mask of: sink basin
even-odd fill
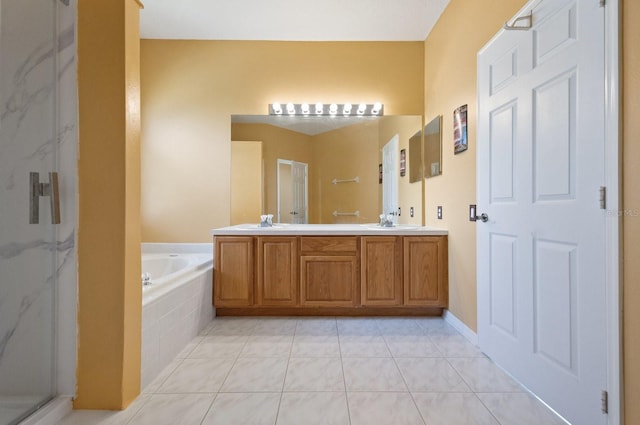
[[[250,224],[243,224],[235,226],[234,227],[239,230],[253,230],[260,229],[267,230],[271,229],[275,230],[283,228],[287,226],[288,224],[279,223],[275,223],[270,227],[262,227],[258,224],[252,223],[248,223]]]
[[[422,226],[414,225],[400,224],[389,227],[380,226],[379,224],[375,223],[369,223],[367,224],[363,224],[363,226],[370,230],[386,231],[401,230],[412,230],[417,229]]]

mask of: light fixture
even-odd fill
[[[362,103],[354,105],[350,103],[339,104],[333,103],[330,104],[316,103],[311,104],[307,103],[298,104],[290,103],[283,104],[275,103],[269,105],[269,114],[271,115],[308,116],[312,115],[319,116],[330,116],[335,117],[340,114],[345,117],[349,117],[353,114],[357,114],[357,116],[383,116],[384,108],[380,102],[375,103],[369,104]]]

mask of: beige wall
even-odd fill
[[[425,180],[425,206],[426,224],[449,229],[449,310],[472,329],[477,331],[476,262],[476,224],[468,221],[468,205],[476,203],[476,65],[477,53],[500,28],[505,21],[511,17],[525,4],[525,0],[492,0],[482,1],[452,0],[425,42],[425,116],[429,118],[443,114],[443,150],[442,175]],[[453,156],[453,109],[468,104],[468,125],[469,147],[467,151]],[[443,220],[436,219],[436,207],[443,206]]]
[[[79,111],[79,156],[78,167],[79,189],[78,274],[78,341],[77,394],[73,407],[84,409],[122,409],[132,402],[140,391],[141,318],[140,249],[140,196],[139,15],[140,4],[136,0],[105,1],[81,0],[78,4],[78,89]]]
[[[640,44],[640,3],[636,0],[623,0],[623,88],[623,209],[624,267],[623,271],[624,287],[624,324],[625,414],[626,424],[640,424],[640,346],[640,261],[640,193],[637,186],[640,181],[640,124],[638,118],[640,114]]]
[[[246,223],[258,222],[262,211],[263,183],[262,181],[263,173],[262,165],[263,161],[262,150],[262,142],[258,141],[233,141],[231,144],[231,185],[230,194],[231,214],[230,212],[231,225]]]
[[[399,147],[398,158],[400,158],[400,150],[406,149],[406,156],[407,167],[405,176],[398,176],[398,200],[401,211],[401,215],[398,219],[398,224],[422,224],[423,186],[423,181],[410,183],[409,176],[410,171],[409,168],[409,140],[413,136],[421,129],[423,120],[421,116],[385,116],[380,120],[379,133],[379,140],[378,163],[382,163],[382,147],[392,139],[395,134],[398,134],[399,140]],[[382,185],[380,185],[380,197],[378,207],[378,215],[382,213],[382,198],[381,191]],[[414,206],[414,218],[410,217],[410,208]],[[378,169],[376,165],[376,180],[378,177]],[[378,222],[378,216],[374,221]]]
[[[205,242],[210,240],[209,229],[229,224],[230,122],[230,114],[265,114],[270,102],[383,102],[387,115],[422,115],[424,87],[424,50],[422,42],[266,42],[141,40],[142,88],[142,235],[144,242]]]
[[[264,199],[265,205],[264,214],[273,214],[276,221],[277,215],[277,159],[290,160],[309,164],[309,173],[313,173],[313,157],[311,145],[311,136],[266,124],[247,124],[233,123],[231,127],[231,136],[233,140],[259,140],[263,142],[264,175]],[[310,222],[316,218],[310,213]],[[256,217],[248,222],[254,222],[260,218]]]
[[[320,223],[370,223],[376,221],[379,214],[378,185],[378,154],[376,141],[378,136],[378,121],[366,121],[321,134],[312,137],[312,142],[315,172],[312,181],[315,195],[314,204],[320,214]],[[331,214],[335,211],[349,213],[359,211],[360,217],[344,216],[335,217]],[[360,178],[358,183],[344,183],[332,184],[333,179],[344,180],[356,177]]]

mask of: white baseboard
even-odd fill
[[[69,396],[58,396],[32,415],[20,423],[19,425],[55,425],[72,411],[72,398]]]
[[[443,315],[443,319],[452,326],[474,345],[478,346],[478,335],[472,330],[468,327],[459,319],[452,313],[448,310],[444,310]]]

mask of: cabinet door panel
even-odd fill
[[[402,288],[402,247],[399,237],[392,236],[386,237],[372,236],[374,237],[362,237],[361,246],[361,299],[362,305],[371,305],[390,306],[402,304],[403,295]]]
[[[285,305],[292,306],[297,304],[297,241],[296,237],[257,237],[258,253],[257,300],[257,305]]]
[[[216,249],[215,256],[214,305],[219,307],[248,306],[253,305],[254,260],[253,237],[217,237],[215,241]]]
[[[404,237],[404,305],[447,307],[448,297],[448,287],[447,242],[446,237]]]
[[[301,261],[301,304],[309,306],[352,306],[358,302],[356,288],[358,276],[358,257],[346,256],[302,256]]]

